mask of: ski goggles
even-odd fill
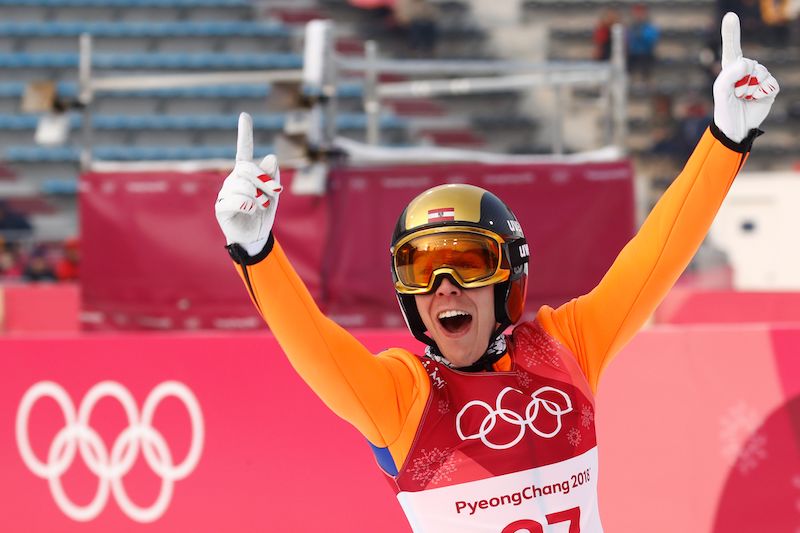
[[[399,294],[424,294],[432,291],[439,275],[448,274],[463,288],[476,288],[508,280],[511,271],[504,264],[504,241],[494,233],[478,228],[453,227],[451,228],[435,228],[415,233],[401,240],[392,248],[395,288]]]

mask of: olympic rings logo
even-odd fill
[[[25,464],[36,476],[46,479],[57,506],[71,519],[83,522],[95,519],[104,508],[111,492],[121,509],[132,520],[144,523],[153,522],[162,516],[167,509],[172,497],[174,482],[189,475],[197,465],[202,451],[204,436],[204,425],[202,413],[196,397],[188,387],[178,381],[165,381],[154,388],[145,400],[140,417],[135,400],[125,386],[113,381],[103,381],[92,387],[81,402],[77,412],[67,392],[59,384],[49,381],[35,383],[24,395],[17,410],[16,425],[16,439],[19,451]],[[184,460],[176,465],[163,435],[151,425],[155,411],[162,400],[170,396],[179,399],[188,411],[192,430],[191,444]],[[50,445],[46,462],[40,461],[33,452],[29,439],[28,420],[33,407],[40,399],[49,397],[55,400],[64,415],[65,427],[58,432]],[[160,491],[154,503],[149,507],[140,507],[130,499],[123,484],[123,479],[136,462],[140,447],[148,465],[162,480]],[[89,424],[92,409],[104,396],[116,399],[124,409],[129,426],[121,432],[112,445],[110,453],[101,437]],[[75,505],[65,493],[60,478],[70,467],[78,450],[88,469],[99,478],[98,489],[90,503],[84,506]]]
[[[456,417],[456,429],[461,440],[480,439],[487,447],[498,450],[507,449],[516,445],[524,436],[526,427],[539,436],[545,438],[551,438],[558,434],[562,427],[562,416],[573,410],[571,399],[565,392],[545,385],[531,394],[532,401],[526,407],[524,417],[515,411],[502,407],[502,401],[506,394],[512,391],[523,394],[520,390],[510,387],[504,388],[497,397],[494,410],[488,403],[478,400],[469,401],[461,410]],[[503,420],[519,427],[518,435],[508,443],[498,444],[491,442],[487,437],[497,423],[498,417]],[[485,409],[488,413],[481,423],[477,433],[469,435],[464,434],[461,423],[462,416],[473,406],[479,406]],[[541,409],[554,416],[557,422],[555,429],[549,432],[539,430],[534,424],[540,413]],[[561,396],[564,400],[565,409],[558,402],[538,397],[545,392],[552,392]]]

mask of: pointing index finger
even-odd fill
[[[722,48],[721,65],[723,69],[743,56],[741,46],[741,35],[740,24],[738,16],[734,12],[729,12],[723,17],[721,25]]]
[[[248,113],[242,112],[239,117],[238,126],[236,161],[252,161],[253,155],[253,133],[252,118]]]

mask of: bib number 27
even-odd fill
[[[547,524],[550,525],[560,523],[569,523],[569,528],[568,533],[580,533],[580,508],[576,507],[567,510],[546,515]],[[529,519],[522,519],[509,524],[503,529],[501,533],[545,533],[544,526],[539,522]]]

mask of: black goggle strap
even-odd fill
[[[515,274],[519,274],[524,266],[528,263],[530,254],[529,245],[524,237],[505,244],[506,259],[512,272],[510,273],[513,278]]]

